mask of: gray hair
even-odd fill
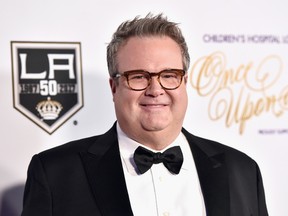
[[[114,77],[117,72],[117,55],[119,48],[127,42],[129,38],[135,36],[139,37],[148,36],[167,36],[174,40],[180,47],[182,54],[183,64],[183,68],[186,72],[189,66],[190,60],[188,49],[187,45],[180,29],[177,23],[171,22],[167,20],[167,17],[165,17],[161,14],[153,16],[150,12],[146,17],[142,18],[138,16],[131,20],[126,21],[121,24],[113,35],[111,41],[107,47],[107,59],[108,69],[110,77]]]

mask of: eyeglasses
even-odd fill
[[[117,73],[114,77],[114,78],[118,78],[122,76],[126,78],[129,88],[135,91],[140,91],[144,90],[151,84],[151,80],[153,76],[157,76],[157,80],[163,89],[168,90],[172,90],[176,89],[181,85],[184,74],[185,76],[185,71],[181,69],[166,69],[156,73],[154,73],[143,70],[133,70],[124,72],[121,74]]]

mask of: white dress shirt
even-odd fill
[[[191,150],[187,141],[184,135],[180,133],[176,140],[166,148],[161,151],[162,152],[173,146],[180,146],[184,160],[179,175],[171,174],[162,163],[154,164],[148,171],[143,174],[138,174],[136,166],[133,159],[134,152],[138,146],[142,146],[150,150],[155,152],[155,150],[146,147],[126,136],[117,123],[117,129],[119,144],[121,158],[127,187],[132,210],[135,216],[206,216],[205,207],[197,173]]]

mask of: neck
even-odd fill
[[[168,133],[165,131],[143,131],[137,134],[127,133],[124,131],[128,137],[142,144],[143,145],[155,150],[159,151],[165,148],[173,142],[181,132],[181,129],[177,130],[179,131],[175,131],[172,133]]]

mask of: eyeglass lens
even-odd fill
[[[167,70],[156,73],[151,73],[144,71],[133,71],[125,72],[124,75],[126,76],[129,87],[134,90],[143,90],[147,88],[150,84],[152,76],[157,76],[157,79],[161,86],[165,89],[173,90],[179,87],[182,81],[182,78],[184,74],[185,73],[180,70]]]

